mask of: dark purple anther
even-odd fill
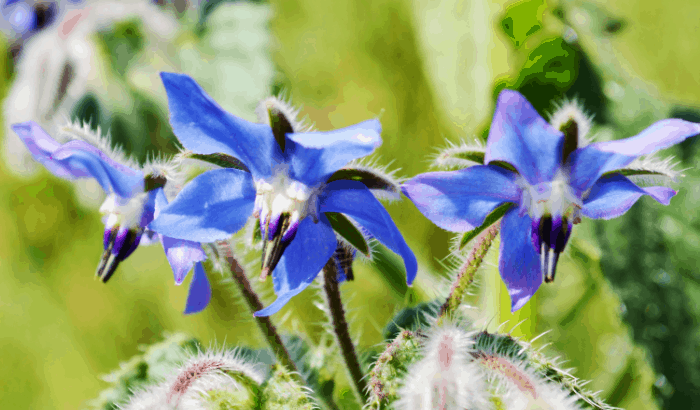
[[[114,226],[105,226],[104,234],[103,239],[103,247],[106,251],[110,249],[110,245],[114,242],[113,241],[118,229],[118,226],[112,225]]]
[[[296,220],[292,220],[289,226],[286,231],[283,235],[282,239],[282,243],[287,244],[289,244],[294,238],[297,232],[298,228],[300,224],[300,221]]]
[[[267,232],[267,238],[268,242],[273,240],[275,236],[277,236],[280,225],[281,217],[283,215],[272,215],[269,222]]]
[[[119,227],[115,237],[114,237],[112,249],[111,253],[117,256],[121,253],[122,249],[127,241],[129,234],[129,229],[126,227]]]
[[[533,220],[530,233],[532,243],[540,257],[540,265],[544,278],[544,282],[553,282],[556,271],[556,268],[560,254],[564,249],[571,234],[573,226],[567,217],[545,215],[538,221]]]

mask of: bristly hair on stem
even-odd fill
[[[439,311],[438,323],[441,323],[446,317],[450,317],[458,308],[474,280],[475,274],[483,261],[494,240],[500,231],[500,221],[497,221],[478,236],[473,242],[473,247],[464,263],[460,268],[451,288],[449,295]]]
[[[241,265],[234,256],[230,243],[226,241],[220,241],[215,244],[217,249],[229,270],[241,294],[246,301],[251,311],[251,315],[255,312],[265,308],[252,287]],[[304,380],[299,376],[297,368],[283,342],[276,328],[269,317],[255,317],[255,321],[269,346],[272,350],[278,362],[288,368],[301,384],[305,384]]]
[[[346,319],[338,284],[338,277],[337,264],[332,258],[323,268],[323,278],[325,299],[337,344],[340,350],[347,373],[352,385],[354,394],[360,404],[364,404],[367,399],[368,387],[352,340],[349,332],[349,328]]]

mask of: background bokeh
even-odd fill
[[[66,117],[82,119],[111,132],[111,139],[140,162],[155,155],[174,155],[177,146],[167,121],[165,94],[158,71],[188,72],[229,112],[253,120],[256,101],[272,93],[285,95],[320,130],[344,127],[372,117],[381,118],[384,142],[375,157],[405,178],[429,170],[432,156],[451,141],[486,137],[496,95],[503,88],[518,89],[546,116],[564,99],[576,98],[594,118],[594,132],[600,140],[629,137],[661,118],[674,117],[700,122],[700,51],[698,47],[700,2],[678,0],[669,5],[650,0],[573,1],[399,0],[274,0],[270,2],[119,2],[97,1],[60,3],[54,19],[30,33],[18,33],[4,23],[0,46],[0,93],[3,97],[3,160],[0,172],[0,408],[83,408],[107,386],[100,378],[167,333],[185,332],[205,345],[263,347],[249,313],[225,278],[212,270],[214,300],[202,314],[182,315],[189,281],[177,288],[161,248],[141,247],[124,262],[107,286],[91,278],[102,250],[102,224],[97,210],[103,197],[95,184],[61,181],[27,161],[16,137],[6,130],[13,121],[36,120],[50,129]],[[700,275],[697,268],[700,243],[698,144],[693,138],[670,151],[686,170],[676,198],[666,208],[645,197],[622,217],[612,221],[586,221],[576,227],[554,284],[544,286],[527,306],[514,315],[496,268],[496,246],[478,275],[479,289],[468,301],[478,308],[477,326],[507,330],[529,339],[547,331],[537,342],[549,356],[562,356],[578,377],[592,380],[589,389],[602,391],[609,404],[629,409],[688,408],[700,400]],[[374,262],[356,262],[356,280],[341,286],[359,345],[368,355],[382,347],[383,329],[397,312],[438,296],[451,272],[450,235],[429,223],[409,202],[403,201],[386,205],[420,261],[419,279],[407,289],[400,259],[379,247]],[[286,331],[300,333],[309,341],[324,343],[323,314],[314,306],[320,299],[317,289],[308,289],[272,318]],[[255,283],[269,303],[273,297],[270,283]],[[334,393],[339,397],[350,395],[341,382]]]

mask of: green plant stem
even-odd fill
[[[438,323],[442,323],[445,317],[451,316],[461,304],[462,300],[473,282],[475,275],[491,245],[500,230],[500,221],[497,221],[478,236],[474,242],[474,246],[470,252],[465,262],[460,269],[451,289],[450,293],[446,301],[441,308],[438,318]]]
[[[264,307],[251,285],[243,269],[234,256],[229,243],[225,241],[216,242],[219,248],[223,250],[223,255],[230,269],[232,276],[240,291],[247,303],[252,313],[263,309]],[[263,336],[274,353],[277,361],[288,369],[302,384],[306,384],[304,380],[300,377],[296,365],[292,360],[276,328],[272,323],[269,317],[255,317],[255,321]]]
[[[353,387],[353,391],[361,405],[364,405],[367,399],[368,388],[350,335],[348,325],[345,319],[345,315],[337,280],[338,274],[335,262],[332,258],[323,269],[325,297],[336,340],[340,349],[347,372]]]

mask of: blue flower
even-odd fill
[[[11,126],[29,150],[33,157],[55,175],[64,179],[94,178],[109,195],[99,210],[105,215],[104,252],[96,273],[104,283],[112,276],[120,263],[133,253],[140,243],[150,241],[156,234],[146,228],[158,212],[168,204],[163,190],[165,176],[154,173],[144,175],[143,171],[132,168],[116,161],[99,149],[85,141],[75,139],[62,145],[48,135],[39,125],[31,121]],[[210,287],[201,263],[207,257],[198,243],[158,235],[162,243],[168,260],[174,272],[176,284],[181,284],[194,265],[194,277],[191,283],[185,313],[199,312],[208,304],[211,294]]]
[[[224,239],[241,229],[251,215],[259,219],[263,241],[262,278],[272,273],[277,300],[255,315],[265,317],[276,312],[288,301],[307,287],[334,254],[339,243],[328,217],[337,219],[337,214],[345,214],[351,217],[372,235],[403,258],[407,271],[407,280],[410,284],[416,276],[417,262],[389,215],[365,184],[356,180],[331,178],[350,161],[368,155],[381,143],[379,121],[370,120],[344,129],[326,132],[297,132],[281,106],[272,104],[263,108],[269,124],[249,122],[228,113],[215,103],[195,81],[187,75],[161,73],[168,97],[171,125],[186,150],[203,155],[212,154],[230,156],[238,165],[234,168],[217,169],[205,172],[188,183],[169,206],[164,209],[149,228],[167,236],[201,242],[211,242]]]
[[[509,291],[513,311],[520,309],[531,297],[543,281],[553,281],[559,254],[564,250],[573,228],[582,215],[595,219],[609,219],[623,215],[642,195],[648,195],[666,206],[676,192],[665,186],[642,187],[626,176],[635,173],[635,169],[626,169],[639,157],[673,145],[700,132],[700,125],[676,119],[659,121],[632,138],[580,146],[579,128],[573,117],[556,129],[546,122],[523,96],[514,91],[505,90],[500,93],[483,156],[484,164],[457,171],[425,173],[414,177],[403,185],[404,192],[425,216],[443,229],[457,232],[473,230],[483,224],[486,216],[502,205],[512,204],[502,219],[499,271]]]

